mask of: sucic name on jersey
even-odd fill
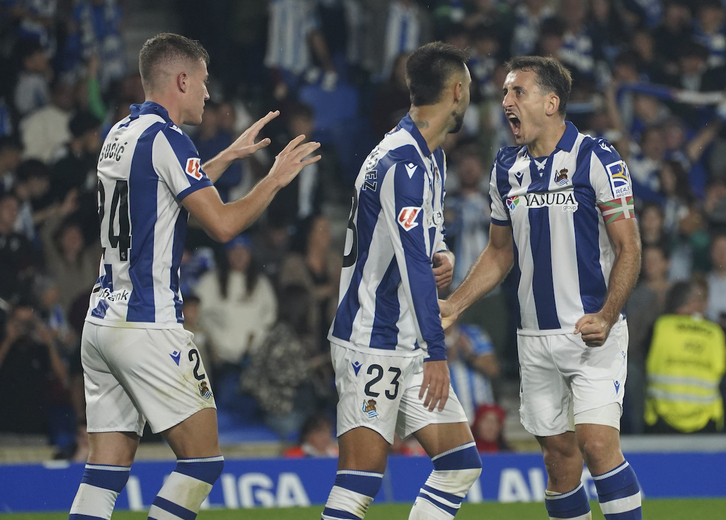
[[[513,197],[507,198],[507,205],[512,212],[523,200],[528,208],[540,208],[547,207],[560,208],[564,211],[576,211],[578,208],[578,203],[572,191],[567,192],[541,193],[530,193]]]
[[[99,162],[103,160],[109,159],[113,159],[118,162],[122,155],[125,150],[125,146],[129,143],[125,142],[119,145],[118,141],[113,141],[115,142],[108,143],[103,147],[99,155]]]

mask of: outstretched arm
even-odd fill
[[[256,143],[255,140],[262,129],[266,124],[279,115],[279,111],[270,112],[262,118],[254,123],[233,142],[230,146],[202,165],[202,169],[207,175],[212,182],[215,182],[227,169],[235,160],[246,158],[260,149],[269,145],[271,141],[268,137]]]
[[[320,160],[320,155],[305,158],[321,145],[316,142],[302,143],[306,136],[300,135],[291,141],[277,157],[268,174],[245,197],[224,205],[214,187],[207,187],[195,191],[183,199],[182,203],[187,210],[198,219],[206,232],[214,239],[221,242],[227,242],[252,224],[267,207],[278,191],[285,186],[306,166]]]
[[[439,301],[443,324],[445,328],[453,322],[459,314],[480,298],[491,291],[503,280],[510,270],[513,264],[513,241],[511,227],[490,224],[490,237],[488,245],[472,266],[462,284],[444,301]]]

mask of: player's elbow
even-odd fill
[[[218,221],[211,223],[204,224],[204,229],[208,236],[214,240],[221,243],[226,243],[232,240],[239,233],[236,229],[223,221]]]

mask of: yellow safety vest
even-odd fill
[[[726,345],[723,330],[716,324],[705,319],[686,315],[663,315],[656,321],[651,345],[646,364],[648,384],[645,412],[645,422],[650,425],[655,424],[659,416],[673,428],[686,433],[700,430],[711,420],[715,421],[719,428],[723,429],[724,415],[723,402],[719,390],[719,384],[726,369]]]

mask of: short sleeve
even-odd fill
[[[190,194],[199,189],[212,186],[211,182],[202,169],[199,154],[190,138],[174,125],[166,125],[156,135],[153,145],[152,157],[154,169],[178,200],[182,200]]]
[[[510,218],[508,212],[500,195],[497,184],[496,167],[496,161],[491,170],[489,191],[491,208],[491,223],[498,225],[510,225]]]
[[[591,157],[590,181],[595,193],[597,203],[600,204],[618,199],[632,197],[633,193],[631,176],[626,164],[616,150],[605,139],[598,139],[594,145]]]

